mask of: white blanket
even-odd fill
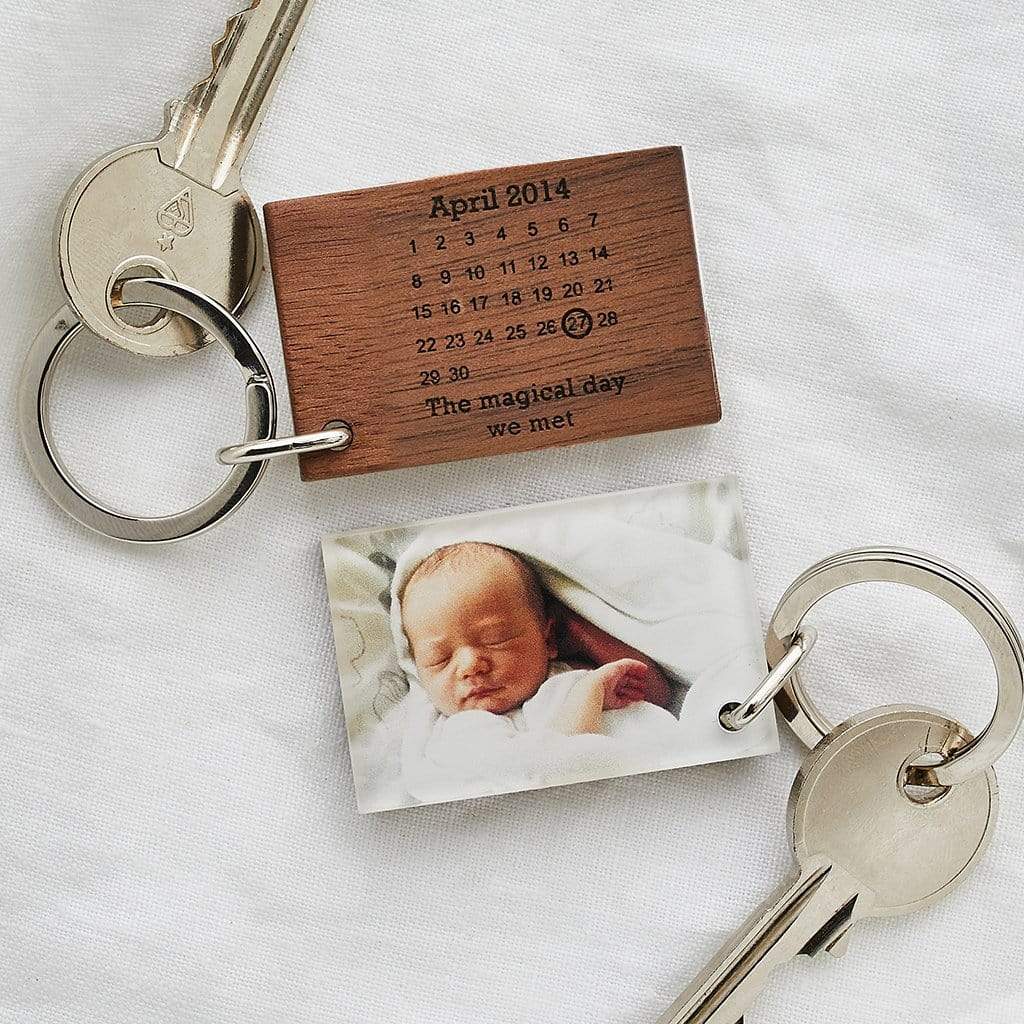
[[[778,756],[374,817],[357,816],[319,549],[325,533],[736,472],[742,480],[762,622],[791,580],[814,560],[857,544],[894,543],[931,550],[975,573],[1024,621],[1024,359],[1024,169],[1020,2],[753,0],[520,0],[516,4],[319,0],[242,176],[256,203],[453,172],[666,144],[684,144],[724,414],[719,426],[304,486],[288,461],[273,464],[252,501],[213,533],[172,549],[122,549],[67,522],[33,481],[16,440],[15,392],[27,342],[63,301],[53,270],[52,229],[60,198],[79,171],[107,150],[157,135],[164,103],[204,75],[211,43],[242,0],[0,0],[0,222],[3,226],[0,489],[0,1020],[5,1024],[347,1024],[406,1021],[422,1024],[649,1024],[790,868],[784,806],[802,752],[786,731]],[[1020,1024],[1024,987],[1024,739],[999,762],[1000,819],[991,848],[962,886],[925,913],[858,924],[842,962],[798,963],[780,973],[750,1016],[752,1023]],[[212,453],[239,437],[245,413],[238,370],[218,350],[157,364],[91,342],[72,351],[55,387],[56,422],[66,460],[106,498],[152,513],[186,507],[222,479]],[[821,604],[806,682],[834,719],[880,703],[921,700],[982,729],[996,693],[983,647],[945,608],[890,587],[861,587]],[[291,426],[270,282],[243,317],[269,359],[283,395],[282,429]]]
[[[603,711],[601,733],[566,736],[546,726],[552,714],[564,700],[568,689],[589,671],[553,666],[555,672],[521,708],[501,716],[475,709],[448,716],[441,715],[417,686],[406,702],[402,755],[402,786],[421,803],[471,798],[599,779],[678,766],[685,747],[678,720],[668,711],[642,700],[623,708]]]

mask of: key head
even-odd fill
[[[960,882],[985,849],[997,819],[998,793],[994,770],[950,788],[916,793],[905,788],[906,767],[922,755],[944,755],[973,738],[962,725],[926,708],[896,705],[859,715],[839,727],[816,748],[800,770],[790,798],[791,834],[796,857],[804,869],[815,863],[831,863],[847,871],[863,888],[857,899],[857,916],[887,916],[905,913],[934,902]]]
[[[157,141],[115,151],[91,166],[72,187],[62,205],[55,238],[58,270],[65,291],[77,316],[95,334],[130,351],[153,356],[171,356],[195,351],[209,343],[211,338],[181,317],[160,316],[139,321],[127,310],[114,312],[114,284],[123,276],[165,277],[190,285],[238,314],[256,291],[263,267],[263,235],[252,200],[240,188],[227,196],[202,185],[162,162]]]
[[[78,317],[96,334],[132,351],[159,356],[182,354],[203,347],[211,339],[181,318],[157,315],[138,321],[139,311],[116,311],[117,282],[127,276],[168,277],[190,286],[238,314],[255,292],[263,266],[263,235],[252,203],[240,186],[240,168],[307,17],[312,0],[247,0],[245,7],[228,19],[223,35],[213,44],[211,70],[180,100],[166,105],[164,131],[155,142],[118,150],[88,169],[71,189],[63,205],[56,233],[57,262],[64,289]]]

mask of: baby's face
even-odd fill
[[[402,599],[402,620],[421,682],[438,710],[447,715],[473,709],[501,714],[516,708],[535,694],[547,677],[549,662],[556,655],[550,639],[551,627],[529,602],[523,582],[504,559],[482,559],[470,568],[440,566],[424,579],[412,580]]]

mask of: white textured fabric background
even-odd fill
[[[317,541],[326,532],[737,471],[742,480],[763,615],[802,568],[837,549],[873,542],[930,549],[972,571],[1024,618],[1021,530],[1024,165],[1020,143],[1022,13],[1019,3],[615,2],[414,3],[320,0],[243,177],[257,202],[473,169],[665,144],[684,144],[726,416],[715,428],[303,486],[294,465],[277,465],[240,515],[189,544],[145,551],[108,542],[64,519],[35,485],[14,437],[19,364],[34,332],[60,304],[49,242],[60,195],[85,164],[109,149],[156,134],[164,102],[198,79],[233,0],[0,0],[3,350],[0,677],[0,1022],[72,1022],[650,1022],[789,867],[783,812],[800,753],[790,736],[776,757],[360,819],[355,810]],[[991,852],[962,889],[914,918],[860,924],[845,961],[800,962],[781,971],[750,1020],[1019,1024],[1024,993],[1024,740],[1001,761],[1002,820]],[[239,376],[221,352],[153,365],[92,342],[76,352],[57,382],[57,422],[67,459],[99,493],[148,513],[179,508],[218,479],[210,453],[241,430]],[[928,599],[881,586],[853,589],[821,607],[809,684],[833,714],[915,699],[983,726],[996,692],[982,645],[952,613]],[[246,319],[284,383],[269,279]]]

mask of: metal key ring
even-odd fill
[[[274,458],[326,451],[346,451],[353,445],[355,436],[351,425],[343,421],[331,421],[319,432],[243,443],[224,447],[217,452],[218,462],[224,465],[237,465],[265,461]]]
[[[19,392],[19,416],[24,446],[34,473],[59,507],[88,528],[112,538],[138,543],[158,543],[174,541],[196,535],[226,518],[248,498],[266,470],[266,461],[236,466],[213,494],[192,508],[170,516],[141,517],[111,510],[83,489],[68,471],[52,442],[49,417],[49,403],[53,370],[70,345],[86,329],[66,307],[51,319],[34,341],[26,359]],[[276,431],[277,399],[271,373],[259,349],[238,322],[226,309],[202,294],[175,281],[159,279],[134,279],[123,282],[122,305],[142,305],[164,309],[188,318],[225,345],[246,374],[245,393],[247,410],[246,441],[253,442],[271,439]]]
[[[773,668],[784,658],[807,613],[821,599],[839,589],[861,582],[893,582],[911,586],[940,598],[964,616],[985,642],[994,664],[998,688],[996,706],[991,721],[975,739],[955,750],[938,766],[913,768],[910,773],[913,784],[950,787],[987,771],[1007,748],[1018,730],[1024,710],[1024,645],[1008,614],[986,588],[956,568],[932,556],[908,550],[879,548],[853,550],[836,555],[810,568],[797,579],[782,598],[769,626],[766,643],[769,667]],[[776,704],[798,737],[809,747],[816,746],[833,729],[803,688],[798,672],[794,671],[777,696]]]

